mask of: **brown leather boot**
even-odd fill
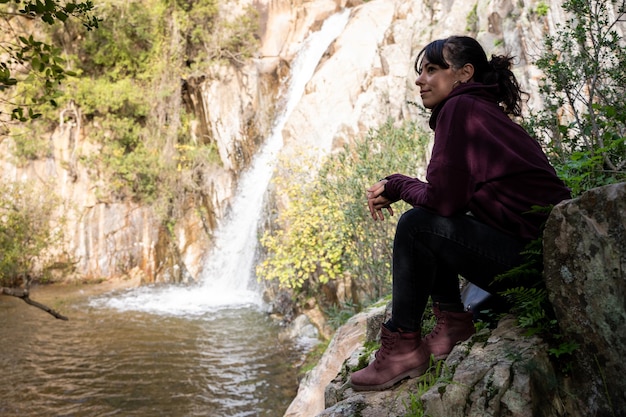
[[[473,312],[456,312],[441,310],[439,303],[433,303],[433,310],[434,314],[437,319],[437,324],[430,334],[424,337],[422,341],[432,355],[438,360],[442,360],[446,358],[456,344],[461,341],[465,341],[475,333],[475,329],[473,321]]]
[[[378,391],[387,389],[404,379],[420,376],[428,369],[430,354],[421,342],[421,332],[394,332],[390,330],[383,324],[381,328],[381,347],[375,354],[375,359],[367,367],[352,374],[350,380],[352,388],[356,391],[364,391],[371,390]]]

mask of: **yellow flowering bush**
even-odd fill
[[[424,151],[430,137],[410,122],[398,127],[389,122],[356,143],[346,146],[344,151],[330,155],[318,169],[294,158],[280,164],[282,169],[273,180],[283,205],[260,240],[265,252],[265,259],[257,266],[257,276],[261,279],[278,281],[284,287],[316,295],[320,285],[343,276],[349,276],[362,288],[368,288],[373,299],[389,290],[392,240],[396,222],[393,218],[383,222],[373,222],[367,208],[365,190],[381,178],[397,171],[416,176],[420,165],[425,166]],[[408,207],[403,203],[396,203],[393,210],[400,213]]]

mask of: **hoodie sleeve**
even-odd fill
[[[469,202],[476,187],[472,174],[471,162],[468,156],[468,145],[470,132],[467,124],[473,105],[473,100],[461,96],[448,100],[437,116],[434,144],[431,159],[427,169],[426,182],[400,174],[394,174],[387,177],[388,181],[385,187],[386,195],[392,200],[401,199],[414,206],[420,206],[434,211],[443,216],[449,216],[467,211]]]

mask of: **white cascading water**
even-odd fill
[[[263,207],[263,199],[271,178],[279,152],[283,145],[282,130],[287,119],[299,101],[306,85],[325,51],[344,29],[349,17],[349,8],[326,19],[320,31],[310,34],[293,62],[289,85],[285,93],[285,106],[275,121],[271,135],[255,158],[251,167],[242,175],[229,215],[222,221],[215,234],[215,248],[208,254],[200,286],[188,287],[173,286],[163,287],[146,287],[135,289],[118,296],[93,300],[92,304],[128,311],[141,311],[169,315],[197,315],[230,306],[262,305],[261,295],[254,287],[254,261],[258,242],[257,231]]]

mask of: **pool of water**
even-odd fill
[[[93,302],[93,296],[82,295],[80,290],[45,287],[31,291],[31,298],[48,304],[70,318],[62,322],[14,297],[0,296],[0,417],[51,416],[282,416],[297,391],[297,371],[293,365],[299,361],[303,352],[293,341],[283,339],[279,326],[258,306],[225,307],[203,314],[195,314],[189,317],[159,315],[138,311],[122,311]],[[115,293],[104,297],[115,298]]]

